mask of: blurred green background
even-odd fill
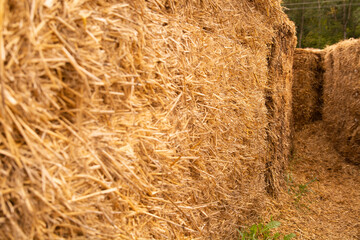
[[[356,38],[360,38],[360,0],[284,0],[282,5],[285,9],[285,12],[289,15],[290,19],[296,23],[298,42],[298,47],[303,48],[309,47],[314,48],[323,48],[338,42],[343,39]]]

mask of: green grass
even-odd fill
[[[239,234],[238,240],[289,240],[295,237],[295,234],[293,233],[286,235],[285,236],[279,233],[272,233],[271,229],[273,229],[278,228],[281,224],[280,222],[276,221],[270,221],[270,222],[265,225],[265,224],[261,223],[252,225],[252,226],[247,229],[237,230]]]
[[[309,187],[309,185],[318,180],[317,177],[315,177],[309,181],[303,184],[297,184],[294,182],[290,173],[289,172],[286,176],[286,180],[288,187],[288,192],[294,194],[294,198],[296,203],[299,203],[302,198],[302,197],[307,195],[307,193],[311,192],[311,189]]]
[[[307,195],[310,192],[312,192],[309,186],[314,182],[319,180],[315,177],[309,181],[303,184],[301,182],[300,184],[296,183],[295,182],[292,177],[291,171],[293,171],[293,167],[295,166],[298,161],[302,161],[302,158],[297,155],[295,151],[294,150],[289,160],[290,162],[290,172],[286,173],[285,180],[288,186],[288,191],[289,193],[294,195],[294,197],[295,203],[299,203],[303,197]]]

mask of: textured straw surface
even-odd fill
[[[293,122],[295,130],[299,130],[305,125],[315,121],[322,119],[323,95],[323,83],[324,67],[323,65],[324,51],[315,49],[296,49],[294,54],[293,73],[293,85],[292,90],[293,100],[292,104],[293,114]]]
[[[122,0],[72,0],[66,1],[44,0],[23,1],[0,0],[0,61],[1,86],[0,137],[0,239],[233,239],[236,235],[236,228],[257,221],[262,214],[269,193],[275,196],[282,184],[282,172],[289,148],[289,135],[292,57],[295,44],[294,27],[282,11],[278,1],[206,0]]]
[[[326,123],[329,136],[335,147],[346,159],[359,164],[360,162],[360,125],[359,127],[360,116],[360,40],[353,39],[341,42],[326,49],[325,63],[324,96],[324,120]]]
[[[294,38],[294,29],[288,22],[284,22],[276,27],[277,31],[275,36],[272,41],[270,53],[268,57],[269,78],[265,90],[265,103],[267,110],[267,116],[268,124],[266,128],[266,137],[268,148],[268,152],[266,158],[266,167],[267,171],[265,175],[266,189],[267,192],[275,198],[282,187],[283,183],[283,171],[290,153],[291,124],[292,112],[291,107],[292,91],[292,70],[294,50],[296,43],[296,38]]]

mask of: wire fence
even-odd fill
[[[308,7],[309,6],[304,7],[305,3],[303,3],[303,7],[300,7],[296,6],[295,8],[289,7],[288,6],[290,5],[288,5],[283,4],[285,11],[301,10],[314,9],[319,9],[332,8],[341,7],[356,6],[360,6],[360,3],[346,4],[333,4],[324,6]]]

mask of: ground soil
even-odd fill
[[[286,175],[287,187],[287,192],[280,196],[278,200],[274,201],[274,208],[269,210],[277,213],[273,216],[283,223],[281,231],[292,232],[298,236],[294,239],[321,240],[353,240],[360,239],[360,166],[349,163],[336,152],[332,145],[328,140],[325,133],[323,123],[320,121],[306,126],[295,134],[294,145],[294,153],[290,162],[290,166]]]

